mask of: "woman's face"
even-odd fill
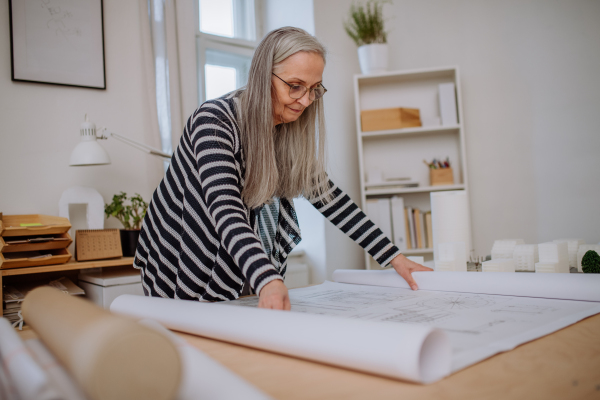
[[[308,107],[312,102],[309,97],[311,91],[307,91],[305,95],[298,99],[291,98],[289,94],[291,88],[282,81],[283,80],[291,85],[302,85],[310,89],[315,87],[322,82],[322,76],[324,68],[324,60],[318,53],[301,51],[287,58],[277,66],[274,72],[281,80],[272,75],[272,82],[275,93],[273,100],[273,111],[274,125],[285,123],[292,122],[298,119],[306,107]]]

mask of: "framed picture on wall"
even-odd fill
[[[103,7],[102,0],[9,0],[10,16],[11,52],[12,80],[101,89],[106,89],[103,29]]]

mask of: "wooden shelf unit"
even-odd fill
[[[386,72],[379,74],[354,76],[355,113],[357,133],[362,209],[366,209],[366,199],[391,197],[397,195],[402,195],[405,206],[418,207],[422,212],[431,210],[430,193],[435,191],[458,190],[468,191],[464,123],[461,101],[461,89],[458,66]],[[454,125],[443,125],[363,132],[361,128],[361,111],[366,110],[396,107],[419,108],[422,121],[430,120],[435,117],[441,118],[438,94],[439,84],[452,82],[455,86],[458,123]],[[449,157],[453,171],[454,185],[429,186],[429,170],[422,161]],[[419,181],[419,187],[366,189],[367,170],[381,170],[385,178],[397,178],[404,177]],[[402,253],[409,255],[413,254],[424,255],[426,260],[433,260],[433,248],[409,249]],[[365,252],[366,269],[379,269],[379,265]]]
[[[0,299],[3,299],[3,285],[4,277],[10,277],[36,274],[40,274],[64,272],[95,268],[118,267],[122,267],[133,266],[134,257],[122,257],[115,259],[101,260],[81,262],[73,261],[63,264],[43,266],[5,269],[0,269]],[[3,312],[0,307],[0,315],[1,317]]]

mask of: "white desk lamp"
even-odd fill
[[[90,122],[86,113],[85,120],[80,127],[80,136],[81,142],[73,149],[70,159],[70,166],[104,165],[112,163],[106,150],[97,142],[98,139],[103,140],[109,139],[106,135],[97,136],[96,131],[96,127],[94,123]],[[110,132],[109,136],[147,153],[161,157],[166,159],[170,159],[172,155],[152,147],[112,132]],[[99,128],[100,133],[107,128]]]

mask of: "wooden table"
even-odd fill
[[[76,274],[78,270],[96,268],[133,266],[134,257],[120,257],[122,258],[81,262],[73,261],[64,264],[60,264],[44,266],[18,268],[4,269],[0,269],[0,300],[3,300],[3,282],[3,277],[22,277],[22,280],[39,278],[53,274],[58,274],[71,271]],[[25,277],[29,275],[33,274],[45,274],[32,277]],[[0,316],[2,316],[2,307],[0,307]]]
[[[600,313],[549,335],[520,346],[512,351],[501,353],[430,385],[422,385],[403,382],[240,346],[181,333],[177,333],[190,343],[276,399],[378,399],[455,399],[459,400],[478,399],[600,399]]]

